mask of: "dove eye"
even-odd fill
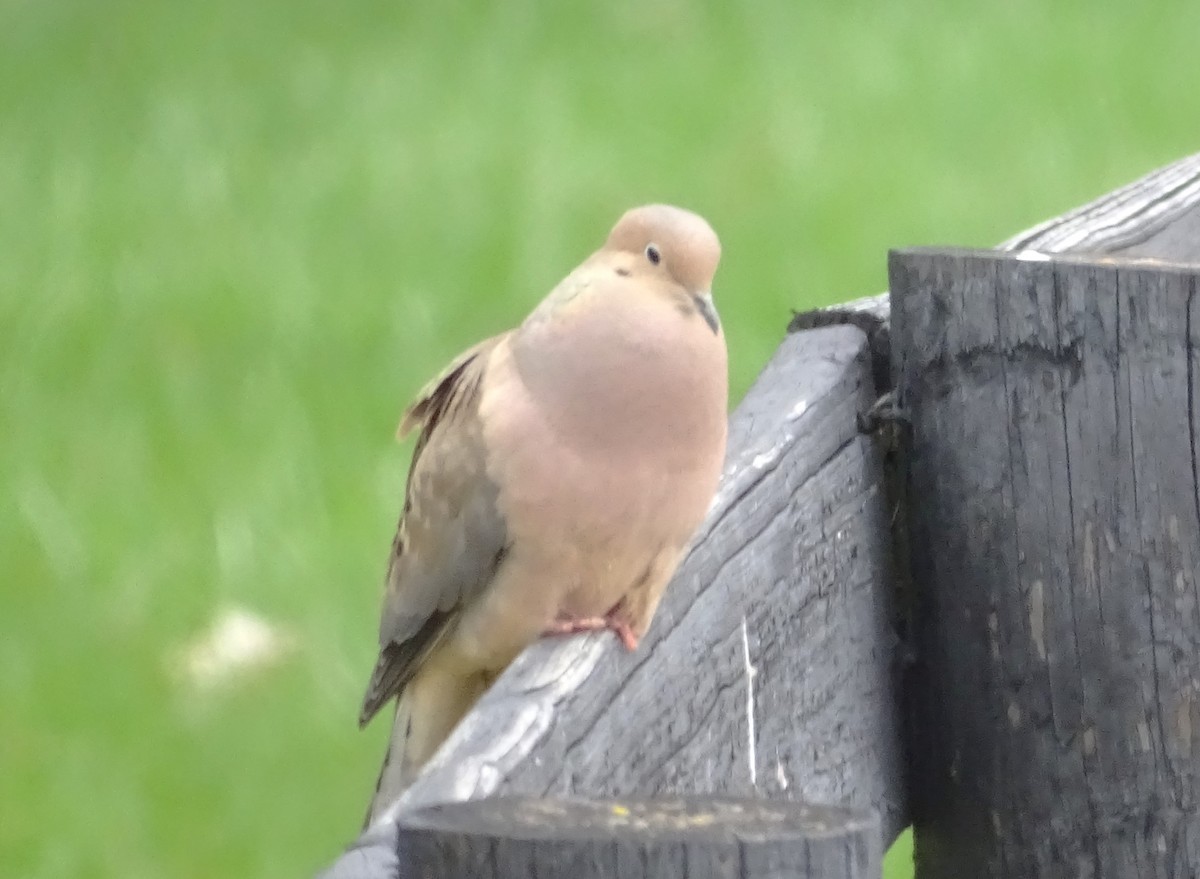
[[[658,247],[654,244],[648,244],[645,250],[646,258],[654,265],[658,265],[661,261],[661,253]]]

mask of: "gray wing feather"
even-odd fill
[[[405,503],[390,555],[380,630],[380,655],[364,698],[359,724],[365,724],[385,703],[403,689],[429,653],[453,626],[460,611],[489,583],[506,552],[507,529],[497,508],[498,489],[486,475],[486,450],[477,411],[489,352],[504,337],[494,337],[464,353],[409,406],[400,433],[418,424],[422,425],[407,483]]]

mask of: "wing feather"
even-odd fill
[[[490,338],[458,356],[444,372],[422,390],[404,414],[398,433],[402,436],[419,426],[419,433],[406,486],[405,501],[389,559],[380,629],[380,653],[363,701],[359,725],[367,723],[386,702],[403,690],[427,656],[454,627],[461,609],[489,583],[506,552],[506,527],[497,508],[497,489],[487,476],[485,447],[479,416],[479,403],[487,376],[487,362],[492,351],[508,334]]]

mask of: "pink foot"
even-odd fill
[[[635,650],[638,644],[638,638],[627,623],[612,616],[603,617],[569,618],[558,618],[544,631],[543,635],[567,635],[608,629],[615,633],[627,650],[631,651]]]
[[[543,635],[567,635],[595,631],[608,628],[608,621],[603,617],[588,617],[586,618],[558,618],[545,629]]]

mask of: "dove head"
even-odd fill
[[[554,419],[556,432],[577,444],[606,443],[633,459],[648,460],[650,447],[669,457],[695,452],[681,437],[719,437],[723,443],[727,404],[727,356],[724,336],[710,293],[721,250],[717,236],[702,216],[668,205],[649,205],[632,209],[621,217],[603,245],[560,283],[521,325],[512,344],[514,359],[524,387],[546,418]]]
[[[707,221],[693,212],[669,205],[658,204],[633,208],[623,215],[611,232],[604,249],[624,256],[626,270],[643,277],[656,275],[668,277],[694,296],[710,298],[713,278],[720,258],[721,250],[719,239]]]

